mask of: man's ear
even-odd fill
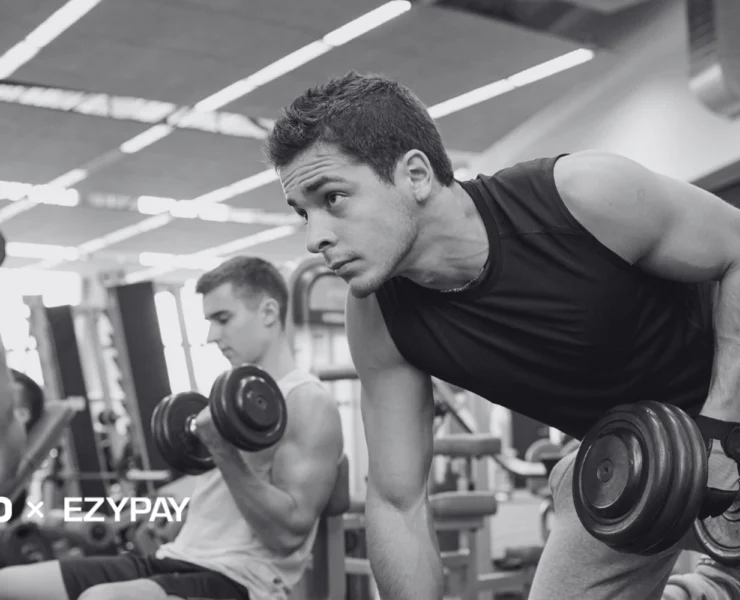
[[[280,310],[279,303],[274,298],[266,297],[262,300],[260,309],[264,325],[269,327],[279,323],[280,317]]]
[[[432,192],[434,184],[434,172],[429,159],[423,151],[413,149],[407,152],[400,160],[398,164],[398,168],[403,179],[407,183],[417,202],[422,202],[426,201]]]

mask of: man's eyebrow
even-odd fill
[[[218,310],[214,312],[207,315],[206,316],[206,320],[212,320],[218,318],[226,317],[229,315],[229,311],[225,310]]]
[[[317,179],[304,186],[303,189],[304,194],[308,194],[313,193],[319,189],[319,188],[328,183],[348,183],[346,179],[338,176],[330,176],[326,175],[320,177]]]

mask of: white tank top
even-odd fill
[[[217,468],[195,478],[195,486],[189,502],[185,523],[174,541],[163,545],[156,552],[156,558],[167,558],[185,561],[220,573],[246,588],[249,592],[251,600],[286,600],[303,575],[314,544],[318,523],[318,519],[303,544],[289,556],[278,556],[266,547],[241,514],[221,474]],[[295,370],[277,382],[285,399],[297,387],[307,384],[322,385],[316,377],[304,371]],[[260,478],[269,479],[271,460],[260,460],[260,454],[241,453]]]

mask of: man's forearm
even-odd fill
[[[301,535],[295,522],[295,516],[298,512],[295,500],[291,495],[257,476],[244,461],[236,449],[229,448],[222,452],[213,452],[214,459],[242,515],[266,546],[278,553],[290,552],[300,541]]]
[[[373,574],[382,600],[441,600],[443,593],[443,573],[438,544],[428,501],[412,511],[402,512],[381,499],[369,489],[366,504],[366,525],[368,554]]]
[[[702,411],[703,415],[727,421],[740,421],[740,266],[727,271],[719,284],[714,311],[715,343],[715,354],[711,385],[707,400]]]

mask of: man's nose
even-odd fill
[[[307,250],[315,254],[324,252],[336,244],[336,237],[331,230],[322,219],[313,219],[308,223],[307,244]]]
[[[209,326],[207,338],[206,343],[210,343],[217,342],[220,336],[220,328],[217,324],[211,323]]]

